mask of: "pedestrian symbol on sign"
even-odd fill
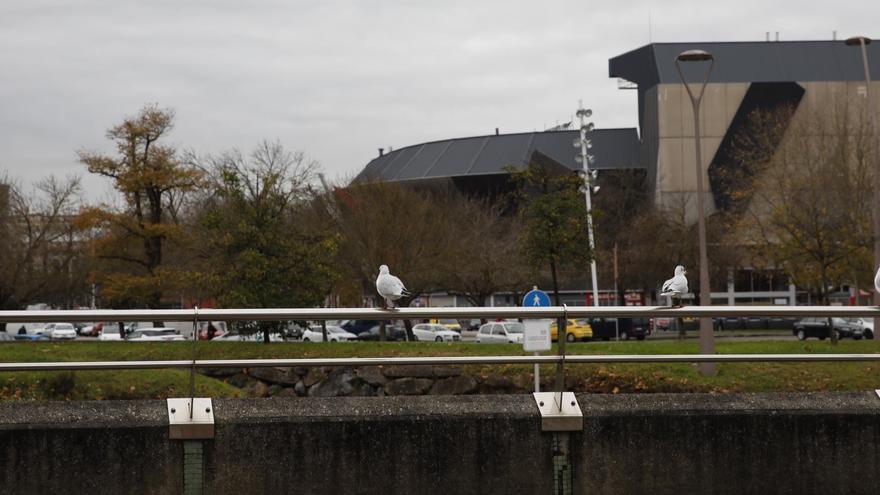
[[[543,307],[550,306],[550,299],[548,295],[544,292],[535,287],[527,293],[523,299],[522,306],[539,307]]]

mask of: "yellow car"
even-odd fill
[[[568,319],[566,326],[566,342],[573,342],[577,340],[587,341],[592,339],[593,335],[592,327],[586,319]],[[551,336],[551,340],[555,342],[558,340],[558,331],[555,319],[551,324],[550,328]]]
[[[455,331],[460,333],[462,329],[460,323],[455,319],[432,319],[428,322],[430,323],[443,325],[442,326],[449,330]]]

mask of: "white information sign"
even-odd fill
[[[551,345],[550,326],[551,320],[542,319],[540,320],[523,320],[525,328],[523,343],[523,347],[524,351],[531,352],[545,351],[551,349]]]

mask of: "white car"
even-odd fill
[[[98,341],[117,341],[122,340],[119,331],[118,325],[113,325],[105,324],[101,332],[98,336]]]
[[[179,334],[177,329],[166,327],[148,327],[146,328],[139,328],[126,335],[126,340],[139,341],[182,341],[186,340],[183,336]]]
[[[69,323],[49,323],[37,327],[31,331],[30,329],[26,329],[27,333],[35,335],[42,335],[48,338],[55,339],[73,339],[77,336],[73,325]]]
[[[522,323],[505,321],[503,322],[491,322],[482,325],[476,335],[475,339],[475,343],[523,343],[525,327]]]
[[[257,332],[252,334],[246,335],[235,333],[226,333],[210,340],[210,342],[263,342],[264,340],[262,332]],[[275,333],[270,333],[270,342],[283,342],[285,338]]]
[[[451,342],[456,342],[461,340],[461,337],[459,333],[449,329],[441,324],[427,324],[423,323],[414,325],[412,330],[417,342],[418,341]]]
[[[76,338],[76,327],[69,323],[52,323],[52,328],[49,334],[49,338],[53,340],[72,340]]]
[[[333,325],[326,325],[327,333],[329,342],[342,342],[357,341],[358,339],[356,335],[347,331],[340,327]],[[303,332],[302,337],[302,342],[319,342],[323,341],[323,334],[320,326],[313,326]]]

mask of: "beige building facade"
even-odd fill
[[[846,108],[853,115],[863,115],[869,95],[865,82],[861,51],[856,47],[846,46],[843,41],[800,41],[794,42],[666,43],[651,44],[611,59],[609,63],[610,75],[624,80],[637,90],[639,101],[640,161],[647,172],[649,187],[656,204],[664,209],[682,210],[689,223],[697,221],[697,169],[703,175],[704,205],[707,215],[725,206],[725,190],[719,172],[725,167],[737,167],[733,151],[735,136],[748,124],[749,116],[755,110],[772,110],[785,105],[795,109],[792,119],[798,119],[815,112]],[[712,54],[715,60],[700,107],[701,167],[696,166],[695,139],[692,103],[675,68],[675,58],[679,53],[692,49],[702,49]],[[681,62],[684,75],[696,95],[699,91],[710,62]],[[872,82],[870,99],[874,121],[880,121],[880,83]],[[880,75],[880,49],[875,45],[868,45],[869,62]]]

